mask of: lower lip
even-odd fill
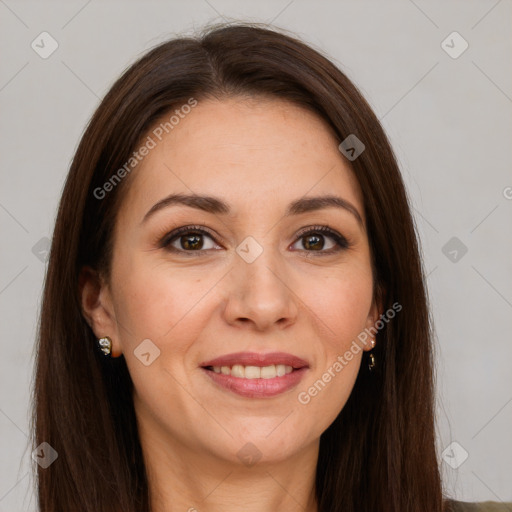
[[[218,385],[241,396],[249,398],[263,398],[276,396],[293,388],[299,383],[307,371],[307,367],[303,367],[283,376],[266,379],[247,379],[216,373],[214,371],[203,368],[203,371]]]

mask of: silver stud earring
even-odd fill
[[[97,343],[101,351],[107,356],[111,354],[112,346],[112,340],[107,336],[100,338]]]

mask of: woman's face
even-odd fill
[[[336,138],[320,118],[300,107],[278,100],[237,98],[201,101],[171,129],[148,133],[156,143],[127,179],[131,181],[117,218],[110,280],[102,288],[92,316],[96,336],[109,335],[113,341],[113,356],[123,354],[134,384],[134,405],[142,434],[160,443],[238,463],[251,459],[265,461],[284,460],[317,443],[322,432],[332,423],[349,397],[361,364],[362,350],[354,350],[350,362],[342,355],[354,346],[359,334],[378,320],[379,312],[373,301],[373,284],[362,196],[355,176],[339,152]],[[315,199],[325,196],[339,198],[339,206]],[[318,226],[327,226],[331,232],[319,231]],[[189,226],[177,236],[174,230]]]

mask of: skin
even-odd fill
[[[155,512],[194,511],[261,511],[275,510],[315,512],[314,482],[320,437],[342,409],[350,395],[361,364],[362,350],[305,406],[298,401],[298,393],[308,389],[345,352],[364,329],[373,326],[382,311],[374,301],[370,255],[362,195],[353,171],[338,150],[339,141],[321,118],[300,107],[278,99],[232,98],[202,101],[150,151],[129,177],[131,182],[117,217],[111,275],[107,280],[84,268],[82,294],[84,313],[97,337],[108,335],[113,339],[113,357],[124,356],[135,387],[133,396]],[[201,362],[238,351],[288,352],[309,361],[309,369],[297,387],[274,397],[245,398],[217,386],[199,366]],[[217,196],[230,205],[232,214],[212,214],[179,204],[163,208],[141,222],[153,205],[171,193],[193,193]],[[285,217],[285,208],[295,199],[326,194],[336,195],[350,202],[362,216],[362,227],[351,212],[333,207]],[[174,253],[159,246],[159,241],[176,227],[196,224],[209,228],[214,236],[204,235],[202,256],[178,237],[171,242],[182,253]],[[330,254],[324,253],[338,244],[327,234],[320,234],[320,242],[308,236],[297,237],[299,229],[326,224],[349,240],[352,245]],[[235,251],[247,236],[253,237],[264,251],[250,264]],[[147,338],[160,350],[160,355],[146,367],[133,352]],[[245,465],[236,453],[248,443],[255,445],[261,457],[254,466]]]

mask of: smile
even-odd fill
[[[264,378],[252,377],[238,377],[233,375],[229,367],[225,367],[231,373],[217,373],[214,369],[202,368],[203,372],[212,380],[216,388],[222,391],[236,394],[245,398],[270,398],[279,395],[296,387],[309,369],[306,367],[295,369],[279,377],[275,369],[276,376]],[[256,368],[261,372],[264,368]],[[249,370],[250,373],[257,370]],[[245,367],[246,369],[252,367]]]
[[[276,365],[271,365],[262,367],[256,366],[246,366],[237,364],[232,366],[210,366],[205,368],[211,370],[218,374],[229,375],[234,377],[246,379],[270,379],[278,377],[282,377],[292,372],[294,367],[282,364]]]
[[[205,375],[212,381],[216,389],[247,398],[270,398],[288,391],[297,386],[309,369],[309,365],[307,361],[297,356],[281,352],[276,352],[263,354],[254,352],[239,352],[225,355],[203,362],[200,366]]]

